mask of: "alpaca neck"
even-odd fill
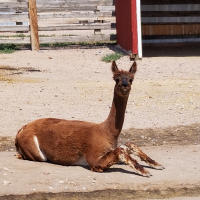
[[[111,135],[117,138],[118,138],[119,135],[122,129],[123,124],[124,120],[126,107],[128,98],[128,96],[124,97],[122,97],[116,94],[116,92],[114,92],[114,95],[111,109],[107,119],[106,119],[104,123],[106,128],[108,129]]]

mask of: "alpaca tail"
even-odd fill
[[[19,145],[18,138],[19,135],[23,130],[25,126],[23,126],[17,133],[15,140],[15,145],[17,153],[16,156],[18,159],[22,159],[23,158],[23,154]]]

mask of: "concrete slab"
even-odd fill
[[[189,145],[185,146],[168,146],[146,147],[142,149],[153,158],[164,165],[166,169],[161,171],[157,170],[149,169],[153,176],[149,178],[145,178],[137,175],[128,166],[122,165],[115,165],[105,173],[96,173],[79,166],[63,166],[46,163],[34,162],[16,159],[14,152],[0,152],[0,196],[4,199],[5,195],[22,195],[36,193],[70,193],[74,192],[78,193],[83,192],[106,191],[110,190],[121,191],[134,191],[135,196],[138,196],[135,194],[157,194],[157,197],[165,195],[164,196],[200,195],[200,161],[199,157],[200,153],[200,145]]]

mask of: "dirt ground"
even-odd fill
[[[40,162],[34,162],[18,159],[14,156],[15,152],[0,152],[0,200],[16,200],[27,199],[50,200],[86,199],[109,200],[114,199],[119,200],[130,199],[144,200],[157,199],[166,199],[174,197],[191,197],[186,200],[193,200],[197,195],[200,199],[200,162],[199,157],[200,149],[200,145],[177,145],[161,145],[163,146],[143,147],[143,151],[151,157],[165,166],[165,170],[155,170],[146,166],[144,162],[138,161],[153,175],[149,178],[138,176],[133,169],[126,165],[113,165],[110,169],[103,173],[95,173],[85,167],[77,166],[63,166]]]
[[[24,51],[18,51],[12,54],[0,54],[0,168],[0,199],[73,199],[91,199],[99,197],[95,199],[167,199],[171,197],[178,200],[184,196],[186,200],[199,199],[200,192],[199,169],[200,119],[200,51],[198,47],[191,46],[186,48],[171,48],[161,47],[144,49],[144,58],[138,61],[138,70],[128,102],[124,126],[118,142],[132,141],[136,144],[143,147],[146,153],[151,155],[165,166],[167,170],[159,171],[149,169],[154,176],[149,179],[137,176],[125,166],[115,166],[107,173],[100,174],[91,172],[87,169],[80,167],[69,167],[53,165],[48,163],[36,163],[15,159],[14,139],[17,132],[24,124],[38,118],[51,117],[99,122],[105,120],[109,112],[113,96],[114,83],[110,69],[110,63],[105,63],[101,60],[104,55],[115,52],[115,48],[103,47],[105,48],[44,50],[38,52]],[[117,61],[119,68],[128,69],[132,63],[127,55]],[[86,194],[84,188],[91,192]],[[63,183],[63,177],[67,177]],[[72,181],[67,181],[70,177]]]
[[[12,54],[0,54],[0,117],[1,121],[0,130],[0,150],[13,150],[13,140],[18,129],[26,123],[35,119],[45,117],[52,117],[70,119],[74,119],[97,122],[101,122],[107,117],[112,100],[114,83],[110,69],[110,63],[106,63],[101,60],[103,56],[114,52],[113,48],[106,47],[102,48],[84,49],[42,50],[40,52],[22,51],[18,51]],[[144,49],[144,58],[138,62],[138,69],[128,103],[123,131],[120,140],[122,143],[125,139],[134,140],[138,145],[147,146],[173,143],[188,144],[198,144],[200,140],[199,136],[200,128],[200,65],[199,48],[191,46],[186,48],[148,48]],[[124,56],[118,62],[119,68],[128,69],[131,64],[128,56]]]

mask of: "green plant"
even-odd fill
[[[18,34],[13,37],[18,37],[22,38],[29,37],[22,33],[20,34]]]
[[[6,53],[4,54],[13,53],[16,49],[17,51],[16,45],[14,44],[0,44],[0,53]]]
[[[78,46],[85,47],[83,46],[88,47],[96,47],[100,46],[113,45],[117,43],[114,41],[102,41],[100,42],[67,42],[51,43],[44,43],[40,44],[40,47],[47,47],[52,48],[63,47],[67,47],[75,45]]]
[[[119,53],[111,53],[113,54],[108,54],[102,58],[102,61],[106,62],[110,62],[115,61],[121,58],[123,55]]]

